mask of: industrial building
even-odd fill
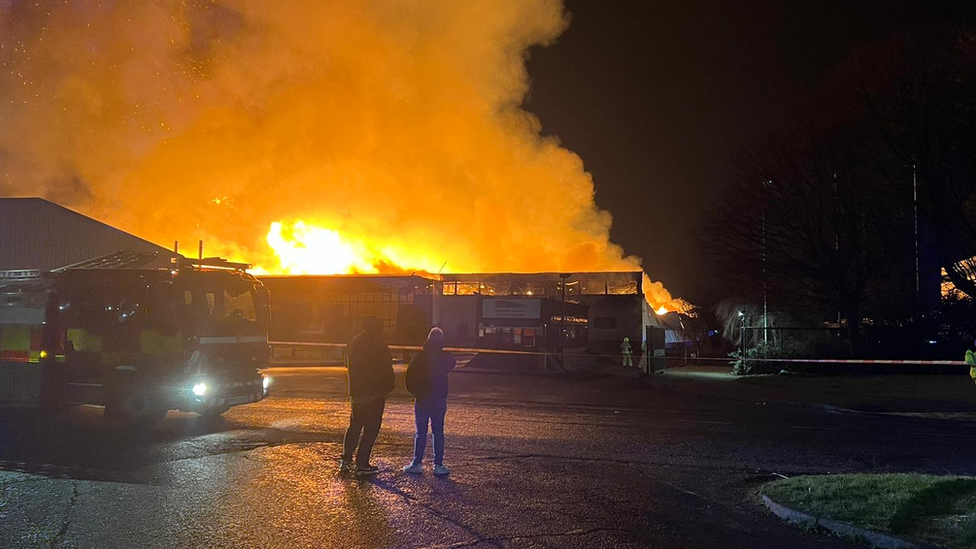
[[[172,251],[101,222],[40,198],[0,198],[0,271],[26,270],[52,271],[76,266],[120,268],[128,267],[166,268],[177,255]]]
[[[598,353],[616,352],[625,336],[630,338],[637,350],[648,329],[661,326],[641,293],[641,272],[593,272],[589,273],[486,273],[448,274],[300,276],[265,276],[262,280],[271,293],[274,309],[272,339],[287,341],[347,342],[359,329],[359,323],[365,315],[383,318],[387,340],[393,344],[415,345],[422,342],[430,326],[441,326],[451,346],[502,349],[551,350],[561,347]]]

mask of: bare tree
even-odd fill
[[[822,87],[808,111],[789,136],[746,155],[739,179],[732,183],[704,223],[705,250],[732,280],[756,295],[762,283],[797,311],[820,305],[822,318],[835,309],[848,325],[853,353],[860,349],[860,320],[866,313],[896,319],[933,311],[939,302],[942,267],[959,290],[976,298],[976,213],[976,32],[965,29],[938,29],[929,33],[898,36],[855,53]]]
[[[976,32],[958,28],[951,31],[940,29],[929,33],[900,36],[866,49],[853,56],[835,80],[833,87],[847,95],[847,117],[859,120],[868,131],[866,141],[880,146],[864,147],[864,159],[893,185],[902,185],[911,178],[917,180],[920,238],[922,300],[930,310],[937,304],[940,279],[939,267],[943,267],[954,284],[969,296],[976,297],[976,278],[967,259],[976,255]]]
[[[852,354],[860,354],[860,328],[869,288],[884,281],[903,259],[909,239],[902,235],[904,223],[898,219],[904,211],[887,200],[888,183],[859,158],[857,132],[815,128],[810,124],[791,135],[745,157],[739,179],[727,189],[720,204],[706,216],[704,249],[711,259],[741,286],[750,285],[754,297],[763,284],[796,310],[806,307],[820,311],[822,319],[834,310],[849,328]]]

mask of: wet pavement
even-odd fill
[[[50,417],[5,420],[0,427],[0,547],[855,547],[850,542],[792,528],[766,512],[756,497],[757,486],[782,474],[907,471],[976,474],[976,427],[972,423],[844,413],[665,390],[632,379],[611,377],[566,377],[458,372],[453,375],[447,422],[447,462],[453,473],[445,478],[401,474],[412,446],[412,405],[399,379],[373,456],[382,473],[370,480],[348,479],[337,472],[340,442],[348,414],[344,374],[339,368],[280,368],[269,372],[274,378],[272,399],[228,411],[223,420],[209,423],[192,414],[170,413],[164,423],[150,432],[132,435],[105,421],[99,408],[83,407]]]

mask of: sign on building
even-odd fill
[[[482,301],[482,318],[489,319],[539,319],[541,316],[541,300],[537,299],[509,299],[487,298]]]

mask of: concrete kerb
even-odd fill
[[[889,535],[862,528],[843,522],[811,515],[785,506],[772,500],[767,495],[762,495],[762,501],[769,510],[779,517],[789,522],[806,526],[822,528],[836,535],[849,538],[861,539],[873,546],[882,549],[943,549],[938,546],[926,544],[919,544]]]

